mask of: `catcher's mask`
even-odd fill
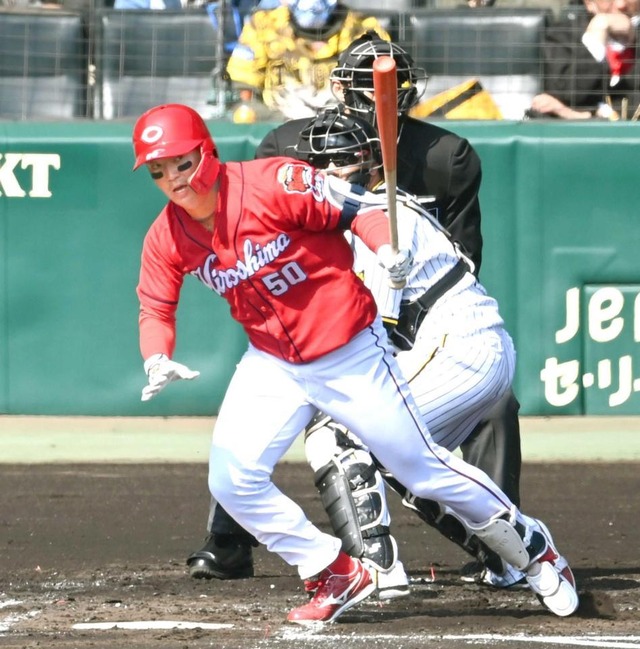
[[[347,114],[335,106],[321,111],[301,131],[295,149],[295,155],[318,169],[326,169],[332,164],[335,169],[354,167],[353,172],[346,178],[349,182],[367,186],[371,170],[381,167],[381,154],[380,141],[373,126],[359,115]]]
[[[187,154],[196,149],[200,149],[201,159],[188,184],[198,193],[205,193],[212,188],[219,174],[220,166],[217,150],[208,129],[201,116],[190,107],[180,104],[167,104],[155,107],[144,113],[136,122],[133,133],[133,145],[135,158],[134,171],[144,164],[160,158],[176,157]]]
[[[374,93],[373,80],[373,64],[376,59],[383,56],[389,56],[396,60],[398,93],[397,102],[399,117],[405,115],[419,100],[425,90],[428,77],[424,69],[416,67],[411,56],[396,44],[382,39],[375,31],[368,31],[354,41],[344,50],[330,76],[331,80],[341,83],[344,94],[344,102],[351,110],[356,111],[373,123],[375,119],[375,106],[370,94]]]

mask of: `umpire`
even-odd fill
[[[462,247],[475,266],[474,273],[478,275],[482,260],[481,212],[478,194],[482,177],[480,159],[468,141],[439,126],[409,117],[408,112],[418,102],[427,80],[424,70],[414,67],[412,59],[403,49],[380,38],[376,32],[370,31],[352,42],[341,55],[331,77],[334,95],[351,110],[375,123],[375,109],[373,99],[373,62],[378,56],[392,55],[396,61],[398,78],[398,107],[399,125],[397,181],[399,187],[417,196],[436,198],[427,207]],[[465,461],[484,470],[516,505],[520,504],[519,488],[521,465],[520,432],[518,418],[519,404],[512,391],[508,391],[485,420],[481,422],[460,447]],[[258,544],[218,506],[213,505],[208,522],[209,534],[202,549],[190,555],[187,560],[191,578],[235,579],[253,576],[252,547]],[[287,155],[292,156],[301,131],[308,122],[306,118],[286,122],[266,135],[256,151],[256,158]],[[464,567],[462,577],[469,581],[482,580],[485,566],[476,561]],[[492,585],[507,587],[512,584],[507,582]]]

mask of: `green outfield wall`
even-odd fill
[[[52,123],[0,122],[0,413],[56,415],[215,415],[236,362],[247,344],[243,332],[229,317],[226,303],[190,277],[186,279],[179,312],[177,358],[203,373],[197,381],[174,384],[151,402],[140,403],[140,391],[145,382],[137,341],[137,301],[135,293],[142,237],[165,201],[143,170],[132,174],[131,123]],[[481,279],[499,303],[518,350],[518,366],[515,389],[525,415],[640,414],[640,126],[635,123],[574,123],[446,122],[447,127],[470,139],[482,158],[484,180],[481,194],[485,248]],[[223,160],[249,159],[271,124],[237,125],[212,121],[211,129]]]

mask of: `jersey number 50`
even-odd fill
[[[289,262],[282,267],[279,271],[269,274],[261,279],[269,291],[275,296],[279,296],[288,291],[290,287],[307,279],[306,275],[297,262]]]

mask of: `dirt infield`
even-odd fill
[[[262,548],[256,550],[256,578],[232,582],[189,580],[184,559],[201,544],[207,512],[206,467],[200,464],[90,465],[2,465],[0,476],[0,557],[0,647],[22,648],[133,647],[143,649],[260,648],[339,647],[399,649],[459,647],[477,643],[512,647],[539,636],[561,636],[560,640],[537,641],[537,647],[578,644],[583,635],[592,639],[588,646],[640,646],[640,556],[638,552],[640,517],[640,466],[634,463],[525,465],[523,472],[523,510],[544,519],[574,568],[583,600],[577,615],[563,620],[548,614],[526,590],[499,591],[459,581],[458,572],[467,556],[427,528],[390,495],[394,530],[405,565],[414,585],[409,596],[383,605],[372,599],[346,613],[338,622],[314,634],[285,624],[287,610],[305,601],[295,570]],[[277,467],[276,482],[286,493],[293,494],[314,521],[327,529],[308,469],[304,464],[284,463]],[[124,630],[78,629],[75,624],[121,623],[138,621],[234,625],[228,628]],[[597,639],[614,635],[622,644]]]

